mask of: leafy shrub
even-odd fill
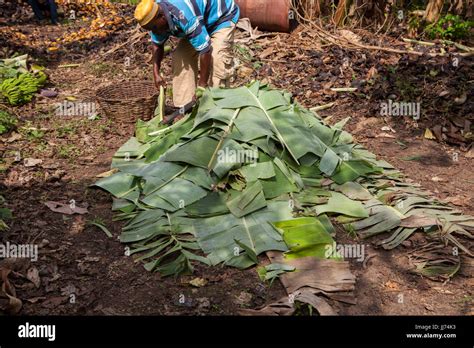
[[[10,115],[7,111],[0,110],[0,134],[3,134],[11,130],[16,127],[17,120],[14,116]]]
[[[474,27],[474,21],[466,21],[456,15],[448,14],[439,19],[438,21],[432,24],[428,25],[425,29],[426,34],[432,39],[438,38],[445,39],[461,39],[466,38],[469,34],[470,30]]]

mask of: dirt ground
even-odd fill
[[[15,263],[12,280],[23,303],[21,314],[92,314],[234,315],[242,308],[256,308],[286,295],[279,281],[269,285],[260,281],[254,268],[243,271],[225,267],[209,267],[198,264],[193,275],[163,278],[158,273],[149,273],[125,254],[124,246],[117,239],[122,223],[112,220],[111,199],[108,194],[89,186],[97,180],[97,175],[108,170],[114,152],[133,132],[133,126],[120,125],[102,115],[98,120],[75,117],[60,117],[54,114],[53,105],[73,96],[78,101],[93,100],[97,87],[130,78],[152,79],[146,37],[132,47],[126,46],[106,56],[104,52],[127,39],[128,27],[105,43],[102,50],[95,47],[73,47],[62,52],[32,56],[46,66],[50,87],[60,92],[56,98],[38,97],[34,102],[15,110],[23,128],[17,135],[9,134],[1,139],[0,150],[3,154],[5,169],[1,172],[2,192],[14,217],[7,232],[0,237],[3,242],[40,244],[40,259],[33,265],[38,269],[40,282],[36,285],[24,278],[28,263]],[[444,142],[423,138],[425,128],[438,124],[444,126],[448,117],[473,117],[473,61],[466,59],[455,69],[445,69],[449,62],[421,57],[417,59],[388,53],[351,51],[336,47],[322,47],[314,43],[298,29],[291,34],[277,34],[244,43],[237,41],[237,53],[241,63],[235,85],[259,78],[293,93],[298,101],[309,107],[335,102],[334,106],[318,113],[330,123],[350,117],[346,128],[358,142],[402,171],[409,178],[441,199],[448,199],[466,214],[474,214],[474,195],[473,158],[469,157],[468,142],[448,136]],[[426,242],[425,236],[418,232],[397,249],[389,251],[376,247],[377,238],[365,240],[369,257],[364,263],[351,260],[351,268],[357,278],[355,305],[332,303],[341,315],[386,315],[391,314],[426,315],[473,314],[473,261],[464,256],[461,271],[448,282],[434,281],[413,273],[408,257],[408,251]],[[380,116],[377,105],[392,94],[400,96],[422,98],[424,112],[419,120]],[[45,205],[46,201],[69,202],[73,198],[79,207],[88,207],[88,214],[68,216],[53,212]],[[37,35],[53,36],[64,30],[70,30],[73,23],[59,27],[45,26]],[[111,239],[88,221],[102,221],[115,236]],[[42,159],[41,164],[26,168],[23,160],[15,161],[18,152],[22,158]],[[360,87],[357,93],[332,92],[330,87]],[[197,288],[189,283],[193,278],[204,278],[206,285]],[[338,231],[337,242],[354,242],[349,236]],[[21,27],[26,36],[37,28],[33,23]],[[379,77],[369,85],[367,75],[372,74],[377,69]],[[468,96],[462,105],[452,101],[464,93]],[[167,56],[163,65],[168,76],[170,60]],[[439,92],[446,89],[449,97],[439,97]],[[80,64],[75,67],[58,67],[65,64]],[[392,66],[398,69],[393,76]]]

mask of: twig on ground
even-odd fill
[[[357,90],[357,88],[355,87],[349,87],[345,88],[330,88],[331,91],[338,92],[353,92]]]
[[[78,67],[82,64],[66,64],[62,65],[59,65],[58,68],[67,68]]]
[[[310,108],[310,112],[311,111],[315,112],[323,110],[330,108],[335,105],[335,102],[333,102],[326,104],[317,106],[315,107]]]
[[[422,41],[411,39],[406,38],[402,38],[403,41],[408,43],[412,43],[421,45],[430,46],[435,46],[436,44],[432,42]]]

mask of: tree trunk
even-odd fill
[[[334,23],[339,26],[343,24],[345,18],[349,17],[357,23],[362,23],[362,21],[372,21],[379,22],[383,21],[384,17],[384,12],[386,5],[386,0],[340,0],[333,18]]]
[[[312,14],[313,18],[319,17],[321,13],[320,0],[314,0],[314,4],[312,1]]]
[[[424,18],[427,21],[431,23],[436,22],[438,19],[442,10],[444,4],[444,0],[430,0],[426,8]]]
[[[346,16],[347,10],[351,2],[351,0],[340,0],[337,7],[336,11],[334,15],[333,20],[336,26],[340,26],[343,22]]]
[[[465,15],[467,19],[472,20],[474,19],[474,14],[473,16],[474,8],[473,0],[467,0],[467,4],[466,6],[467,10],[466,11],[466,15]]]

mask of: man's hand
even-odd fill
[[[207,81],[203,81],[199,80],[198,83],[198,87],[202,88],[204,89],[208,87],[208,83]]]
[[[165,87],[165,81],[161,75],[154,69],[154,75],[153,73],[154,78],[154,82],[157,89],[160,89],[161,86]]]
[[[195,102],[196,102],[198,98],[200,98],[203,94],[204,92],[206,87],[202,86],[198,86],[193,97],[192,101]]]

